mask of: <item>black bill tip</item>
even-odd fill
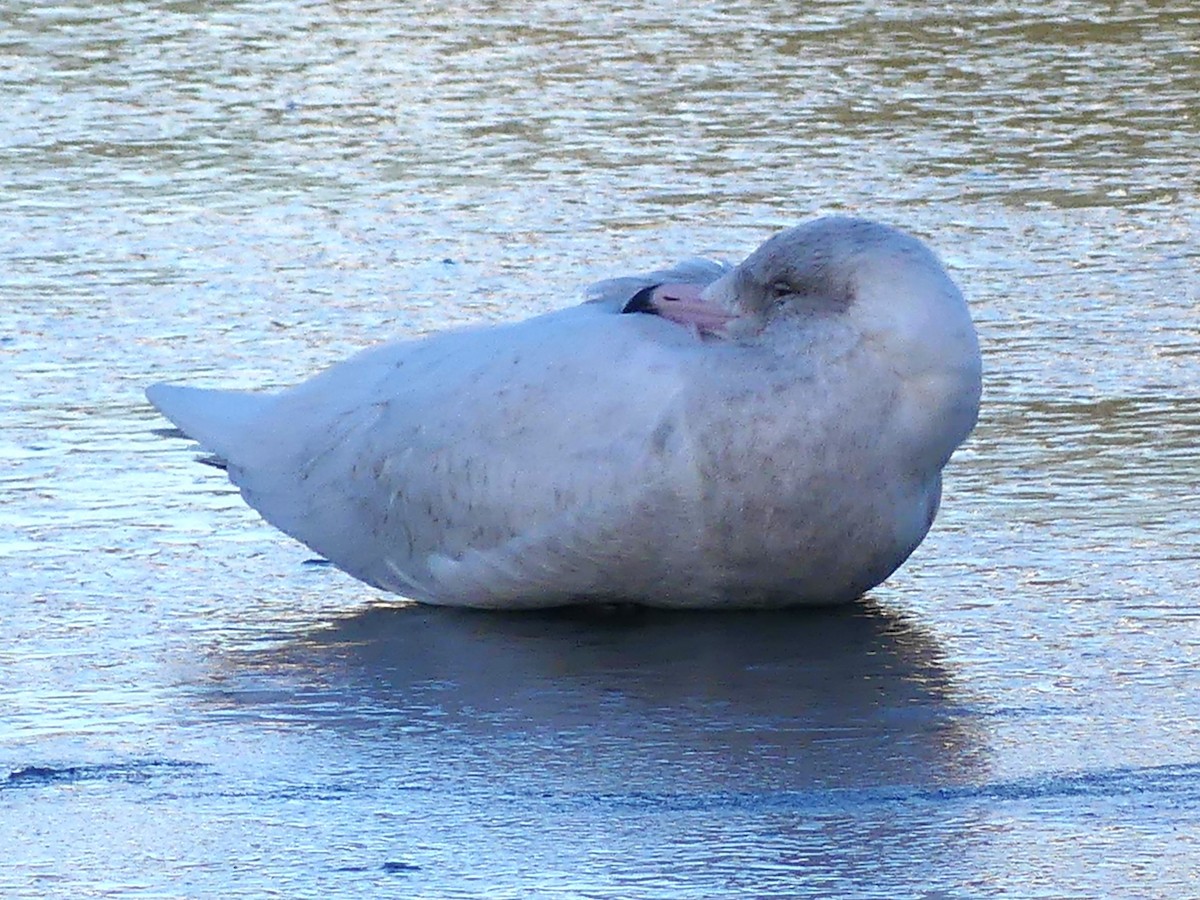
[[[642,313],[657,314],[657,310],[652,303],[654,292],[662,285],[656,284],[645,287],[638,291],[626,304],[620,312],[624,313]]]

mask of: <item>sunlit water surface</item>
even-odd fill
[[[1004,2],[940,4],[414,3],[11,2],[0,6],[0,578],[0,896],[780,897],[1188,897],[1200,891],[1200,490],[1199,14],[1193,3]],[[778,227],[830,210],[870,215],[906,227],[935,245],[970,299],[985,350],[986,400],[979,430],[951,464],[939,523],[909,564],[857,608],[792,614],[499,616],[403,607],[326,567],[261,522],[183,440],[164,438],[140,391],[156,379],[247,387],[287,384],[381,337],[416,335],[467,321],[514,319],[572,302],[588,281],[706,251],[737,258]]]

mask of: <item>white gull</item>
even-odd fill
[[[246,501],[268,521],[365,583],[427,603],[503,609],[624,600],[664,607],[755,607],[849,602],[888,577],[924,539],[939,505],[942,469],[977,421],[981,381],[980,351],[966,303],[932,252],[912,236],[862,218],[826,217],[780,232],[735,267],[704,260],[596,285],[588,302],[513,324],[465,329],[371,348],[290,389],[271,394],[154,384],[146,395],[179,428],[221,459]]]

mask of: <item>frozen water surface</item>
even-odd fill
[[[1190,1],[1102,6],[1067,0],[946,5],[571,3],[16,3],[0,8],[0,584],[0,894],[7,897],[398,896],[414,898],[1185,897],[1200,893],[1200,494],[1199,15]],[[475,321],[517,318],[570,302],[585,282],[703,250],[737,257],[784,224],[833,210],[869,215],[915,231],[939,249],[973,305],[986,355],[985,409],[977,433],[951,463],[941,518],[912,561],[860,605],[839,611],[719,616],[636,612],[494,615],[407,607],[351,581],[261,523],[142,400],[142,387],[160,379],[245,387],[287,384],[373,341]]]

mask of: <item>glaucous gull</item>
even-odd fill
[[[880,223],[828,216],[776,234],[736,266],[694,259],[672,269],[600,283],[587,302],[516,323],[465,329],[374,347],[278,394],[213,390],[158,384],[147,389],[149,400],[183,431],[219,458],[246,501],[269,522],[368,584],[427,603],[504,609],[625,601],[660,607],[728,608],[837,603],[853,600],[894,572],[923,540],[939,506],[942,468],[976,423],[981,387],[981,358],[967,304],[932,252],[916,239]]]

